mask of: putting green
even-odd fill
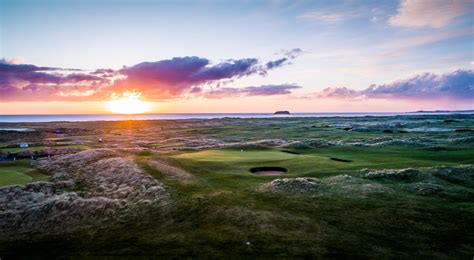
[[[45,181],[50,177],[43,174],[37,170],[30,167],[28,162],[22,161],[20,162],[9,162],[0,164],[0,186],[6,186],[18,184],[23,184],[36,181]]]
[[[340,163],[333,161],[326,157],[316,154],[293,154],[276,150],[251,150],[245,151],[226,149],[221,150],[209,150],[179,154],[174,157],[180,161],[182,166],[191,172],[196,173],[200,172],[205,173],[221,175],[236,175],[254,178],[257,175],[250,173],[250,168],[257,167],[283,167],[288,169],[287,176],[299,176],[318,171],[322,169],[341,167]]]
[[[183,159],[191,159],[197,161],[203,161],[226,162],[247,162],[268,161],[291,160],[301,155],[285,153],[280,151],[270,150],[257,151],[253,150],[248,151],[244,150],[243,151],[237,150],[206,150],[202,151],[177,155],[176,158]]]

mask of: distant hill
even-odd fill
[[[474,110],[431,110],[427,111],[423,110],[417,110],[419,111],[409,112],[410,113],[457,113],[455,112],[464,113],[474,113]]]

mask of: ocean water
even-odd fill
[[[39,115],[0,115],[0,122],[6,123],[25,122],[35,122],[80,121],[108,121],[131,120],[165,120],[188,119],[207,119],[230,118],[270,118],[293,117],[353,117],[376,116],[388,116],[411,115],[423,115],[446,114],[468,114],[473,112],[406,112],[392,113],[379,112],[375,113],[293,113],[289,115],[275,115],[272,113],[192,113],[170,114],[136,114],[132,115],[110,114],[61,114]]]

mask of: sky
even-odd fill
[[[148,103],[148,112],[167,113],[272,112],[278,110],[297,112],[383,112],[446,109],[474,109],[474,3],[468,0],[318,1],[249,1],[221,1],[81,0],[58,1],[46,0],[0,0],[0,114],[61,114],[110,113],[110,101],[130,98]]]

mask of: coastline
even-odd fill
[[[214,119],[237,118],[243,119],[262,118],[314,118],[337,117],[366,117],[370,116],[374,117],[381,116],[383,117],[404,116],[439,115],[474,114],[474,110],[465,110],[463,111],[439,111],[407,112],[357,112],[353,113],[343,112],[335,112],[314,113],[310,112],[302,113],[294,113],[282,115],[271,113],[175,113],[139,114],[128,115],[122,114],[56,114],[34,115],[0,115],[0,123],[35,123],[58,122],[92,122],[103,121],[154,120],[181,120],[204,119]]]

